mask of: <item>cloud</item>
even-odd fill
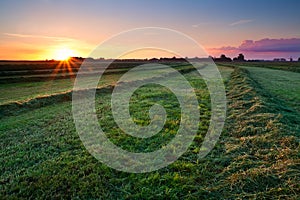
[[[229,46],[222,47],[218,48],[213,48],[210,50],[217,50],[232,51],[253,52],[266,52],[264,53],[273,52],[300,52],[300,38],[278,39],[272,39],[267,38],[260,40],[256,41],[250,40],[244,40],[241,45],[237,47]]]
[[[234,22],[228,25],[232,26],[235,26],[245,24],[252,22],[254,21],[251,19],[241,19],[243,20],[239,20]]]
[[[275,39],[265,38],[257,41],[251,40],[244,40],[240,45],[236,47],[232,46],[226,46],[218,48],[212,48],[208,49],[209,53],[216,56],[224,54],[231,56],[236,56],[240,53],[244,53],[248,58],[254,58],[271,59],[275,57],[285,57],[289,58],[291,56],[297,59],[300,55],[300,38],[287,38]]]
[[[208,22],[203,22],[201,23],[200,23],[192,25],[193,28],[197,28],[202,26],[212,24]]]
[[[45,39],[47,39],[61,42],[62,41],[74,41],[74,39],[62,37],[47,36],[43,35],[34,35],[26,34],[10,33],[4,33],[2,34],[10,37],[25,38]]]
[[[237,48],[242,51],[262,52],[300,52],[300,38],[280,39],[272,39],[267,38],[260,40],[256,41],[250,40],[246,40]]]

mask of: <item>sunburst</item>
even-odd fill
[[[74,51],[68,48],[63,47],[65,48],[60,48],[55,51],[54,55],[54,59],[56,60],[65,61],[69,59],[70,57],[74,56]]]

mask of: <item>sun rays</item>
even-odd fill
[[[53,58],[58,61],[59,61],[57,65],[53,71],[51,75],[51,78],[61,78],[66,77],[73,78],[74,74],[75,75],[77,71],[76,65],[77,67],[77,61],[72,59],[75,55],[75,51],[67,47],[63,46],[58,48],[54,51]]]
[[[53,70],[50,77],[51,77],[51,81],[52,80],[56,79],[69,78],[72,82],[74,78],[75,77],[78,70],[79,65],[80,66],[79,62],[81,62],[76,60],[71,57],[66,58],[68,59],[58,61],[56,66]]]

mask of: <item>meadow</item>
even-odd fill
[[[209,125],[210,115],[210,97],[205,83],[193,67],[186,63],[167,63],[182,74],[195,89],[199,104],[201,119],[196,137],[187,152],[171,165],[153,172],[141,174],[135,174],[117,171],[103,164],[90,155],[83,145],[76,131],[72,115],[71,97],[75,74],[80,63],[76,63],[72,68],[56,68],[60,63],[0,63],[1,78],[0,121],[1,148],[0,155],[0,199],[28,199],[32,198],[45,199],[69,198],[76,199],[242,199],[268,199],[272,198],[295,199],[300,198],[300,125],[300,63],[247,62],[243,63],[217,63],[226,87],[228,106],[226,122],[221,137],[212,151],[203,159],[198,159],[198,152]],[[99,122],[112,142],[126,150],[136,152],[149,152],[160,148],[167,144],[175,135],[180,123],[180,107],[176,98],[169,89],[153,84],[144,86],[135,91],[131,99],[130,106],[132,117],[138,125],[148,125],[150,120],[148,114],[149,108],[155,103],[163,105],[168,115],[164,128],[155,136],[145,139],[136,138],[123,134],[114,121],[110,105],[111,94],[117,80],[132,67],[143,63],[131,62],[123,63],[114,63],[104,74],[98,85],[96,96],[96,109]]]

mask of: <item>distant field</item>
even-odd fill
[[[0,198],[6,199],[29,198],[44,198],[113,199],[262,199],[282,198],[287,199],[298,199],[300,192],[300,150],[299,103],[299,64],[261,62],[257,63],[219,63],[218,66],[226,87],[228,102],[228,112],[225,127],[217,144],[210,154],[203,159],[198,159],[199,148],[208,128],[210,117],[210,96],[204,81],[187,63],[173,63],[172,67],[180,71],[195,89],[199,103],[201,118],[197,135],[189,150],[177,161],[165,168],[147,174],[133,174],[117,171],[106,166],[91,156],[83,146],[76,131],[72,116],[71,99],[71,90],[73,86],[74,76],[48,80],[44,77],[39,80],[25,79],[18,80],[22,75],[11,74],[15,80],[10,83],[0,83],[0,90],[2,95],[0,101],[0,147]],[[111,92],[116,82],[121,75],[134,65],[118,64],[102,77],[96,96],[96,106],[99,122],[112,142],[130,151],[147,152],[160,148],[173,138],[179,126],[180,118],[180,108],[175,96],[168,89],[155,85],[149,85],[139,88],[132,97],[131,104],[132,117],[137,124],[144,125],[149,123],[148,112],[151,105],[158,102],[165,107],[168,114],[166,124],[160,133],[148,139],[137,139],[122,133],[114,121],[110,107]]]
[[[299,74],[300,70],[300,62],[276,62],[266,61],[264,62],[241,62],[223,63],[219,63],[220,65],[241,66],[253,67],[266,68],[282,70],[287,71],[298,72]]]
[[[28,77],[32,77],[32,75],[25,75],[29,72],[25,71],[26,74],[13,75],[7,76],[2,76],[3,80],[5,77],[5,82],[0,84],[0,91],[3,94],[0,98],[0,105],[18,101],[19,102],[27,101],[33,98],[44,96],[48,96],[53,94],[65,92],[72,90],[75,77],[75,72],[73,77],[68,76],[61,78],[61,72],[57,74],[52,72],[48,72],[48,74],[38,75],[34,76],[40,80],[33,81]],[[143,63],[129,63],[129,65],[122,64],[119,69],[114,65],[107,70],[100,81],[98,85],[100,87],[104,87],[110,85],[114,85],[118,79],[122,76],[123,73],[127,71],[134,66]],[[230,76],[232,69],[227,67],[220,67],[220,71],[225,80]],[[182,66],[182,64],[175,64],[174,67],[179,70],[189,69],[191,66]],[[2,67],[3,69],[7,70],[8,66]],[[0,63],[0,75],[1,73],[1,61]],[[16,65],[10,64],[16,68]],[[33,68],[27,66],[28,69]],[[52,78],[48,78],[51,74]],[[45,69],[45,66],[40,67]],[[48,65],[46,62],[44,65]],[[13,70],[12,74],[15,74]],[[60,78],[57,78],[58,75]],[[50,67],[54,66],[47,66]],[[0,78],[1,81],[1,75]]]
[[[286,103],[286,106],[290,106],[300,112],[300,73],[297,73],[288,71],[284,71],[275,69],[270,69],[254,67],[244,67],[249,71],[252,78],[257,81],[259,85],[261,85],[262,89],[273,96],[273,98],[276,98]]]

